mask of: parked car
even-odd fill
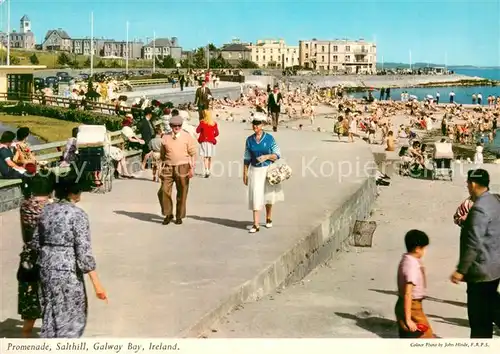
[[[58,92],[59,86],[59,81],[58,77],[52,76],[50,76],[45,78],[45,87],[49,87],[53,89],[54,92]]]
[[[263,73],[261,70],[256,70],[252,72],[252,75],[260,76],[264,74]]]
[[[45,86],[45,81],[44,79],[39,77],[35,77],[34,80],[34,88],[35,92],[43,89],[47,86]]]
[[[63,80],[62,79],[70,76],[68,72],[58,72],[57,71],[56,76],[59,80]]]

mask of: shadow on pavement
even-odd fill
[[[432,297],[426,297],[425,300],[427,301],[431,301],[441,303],[443,303],[455,306],[466,308],[467,304],[462,302],[450,300],[445,300]],[[372,289],[368,290],[372,291],[387,295],[391,295],[398,296],[398,294],[396,291],[388,290]]]
[[[157,223],[162,223],[163,219],[161,216],[154,214],[138,212],[131,212],[120,210],[115,210],[114,213],[119,215],[123,215],[132,218],[142,221]]]
[[[469,321],[466,319],[454,318],[444,317],[436,315],[428,314],[427,316],[432,319],[437,319],[442,323],[469,328]]]
[[[207,222],[220,225],[223,226],[233,228],[244,230],[246,230],[251,223],[252,222],[227,219],[214,217],[208,217],[192,215],[190,215],[186,217],[195,220]]]
[[[382,338],[398,338],[398,329],[396,321],[384,318],[366,315],[365,317],[365,313],[355,315],[351,314],[335,312],[335,316],[336,315],[342,318],[351,320],[356,322],[357,326],[363,329],[373,333]]]
[[[22,338],[21,333],[22,331],[23,321],[15,319],[9,318],[0,323],[0,338]],[[33,330],[33,337],[38,339],[40,332],[40,328],[35,326]]]

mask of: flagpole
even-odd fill
[[[91,54],[90,61],[90,76],[92,79],[93,73],[94,55],[94,15],[92,11],[91,14],[91,51],[90,56]]]
[[[155,69],[156,55],[156,43],[155,45],[156,38],[156,34],[154,31],[153,36],[153,73],[155,73]]]
[[[128,74],[129,68],[129,54],[130,56],[129,49],[129,23],[127,20],[126,27],[126,74]]]
[[[7,8],[7,26],[8,24],[7,33],[7,56],[6,60],[7,66],[10,66],[10,61],[11,37],[10,39],[11,36],[10,31],[11,33],[10,22],[10,0],[6,0],[8,1]]]

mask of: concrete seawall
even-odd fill
[[[256,301],[282,287],[287,286],[302,279],[310,273],[313,269],[329,260],[336,254],[343,251],[352,244],[352,231],[356,220],[365,220],[369,218],[378,192],[373,178],[367,178],[357,191],[347,197],[337,209],[327,213],[322,221],[314,227],[310,233],[295,244],[256,276],[235,289],[230,297],[223,300],[219,306],[205,316],[197,323],[182,334],[183,337],[198,337],[207,335],[211,331],[211,326],[231,312],[238,306],[248,302]]]

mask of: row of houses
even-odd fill
[[[150,41],[145,45],[143,41],[135,39],[128,42],[102,38],[94,38],[92,41],[89,37],[83,38],[73,38],[64,30],[60,28],[48,30],[41,44],[37,44],[34,34],[31,29],[31,21],[26,14],[21,19],[19,33],[14,29],[10,35],[10,43],[12,48],[29,50],[64,51],[78,55],[90,55],[92,50],[94,55],[102,57],[115,57],[126,58],[128,53],[129,59],[152,59],[155,51],[158,57],[165,57],[169,55],[177,60],[181,60],[182,50],[176,37],[168,38],[160,38]],[[3,31],[0,35],[0,41],[5,47],[8,36]]]
[[[211,53],[211,57],[220,55],[231,64],[236,65],[243,60],[255,62],[260,68],[289,68],[298,66],[317,70],[350,73],[375,72],[376,66],[377,49],[376,44],[362,39],[356,40],[341,39],[329,40],[301,40],[298,45],[289,45],[282,39],[269,39],[259,40],[254,43],[246,43],[234,38],[230,43],[223,45],[216,53]],[[25,15],[20,20],[20,32],[12,31],[10,38],[12,47],[30,50],[38,49],[49,51],[64,51],[79,55],[90,55],[93,48],[93,55],[111,58],[123,58],[152,60],[154,56],[160,59],[170,56],[177,61],[189,58],[190,53],[182,50],[177,37],[146,40],[146,44],[140,40],[135,39],[128,42],[102,38],[93,38],[93,47],[91,38],[71,38],[67,32],[60,28],[47,31],[41,44],[37,46],[34,34],[31,30],[31,20]],[[0,33],[0,40],[5,43],[7,37],[5,33]]]

